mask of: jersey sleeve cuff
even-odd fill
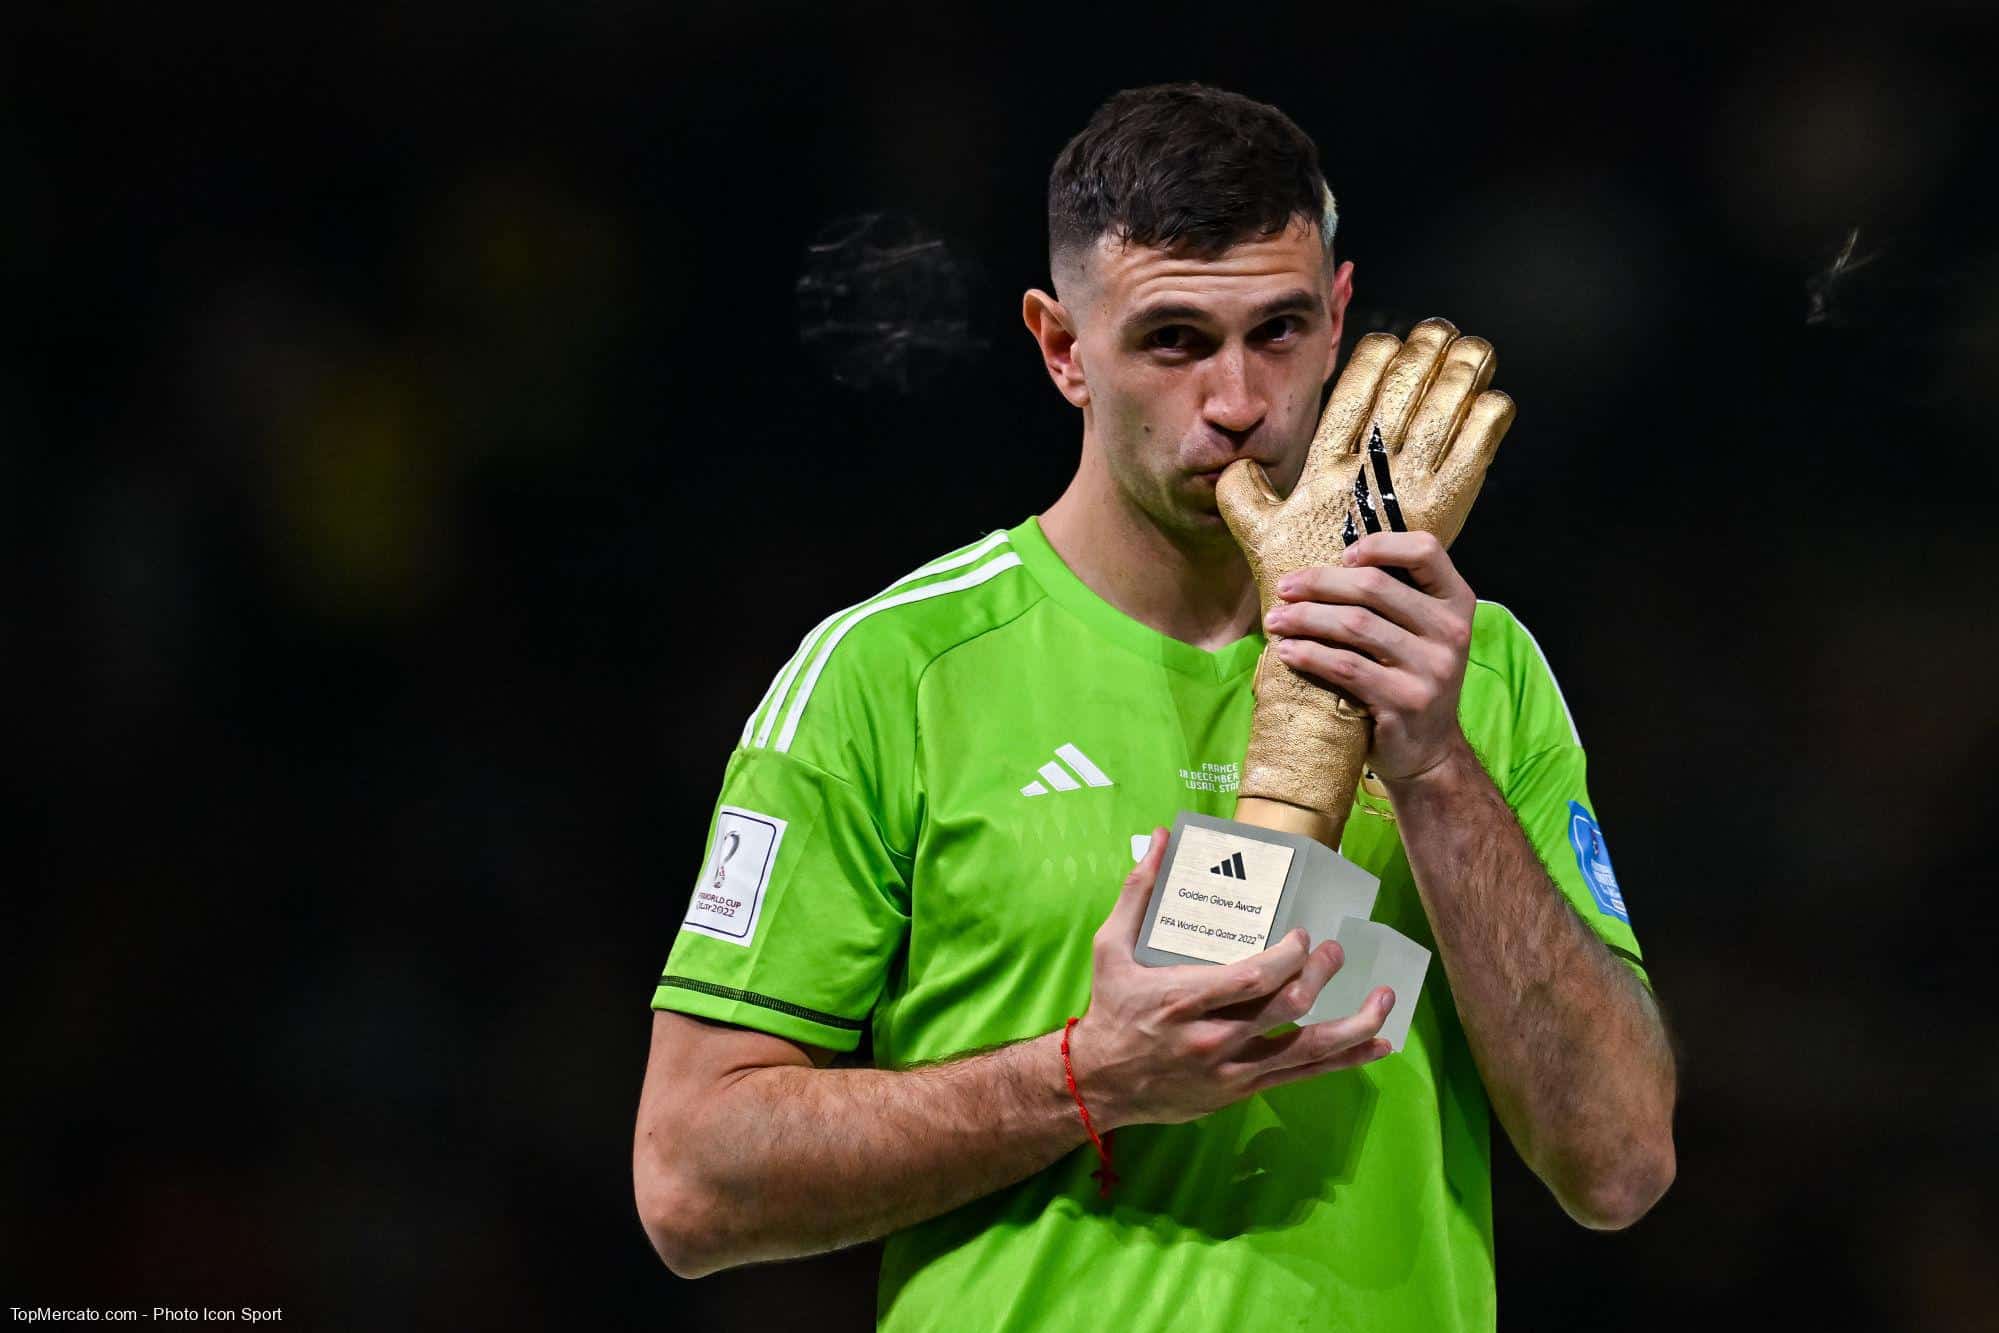
[[[857,1049],[866,1020],[846,1018],[776,997],[691,977],[669,974],[661,978],[650,1005],[653,1010],[669,1010],[745,1027],[844,1053]]]
[[[1655,989],[1650,981],[1649,976],[1641,960],[1630,952],[1618,946],[1607,946],[1615,957],[1635,974],[1640,981],[1649,990]]]

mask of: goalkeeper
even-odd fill
[[[882,1329],[1492,1329],[1491,1114],[1570,1217],[1592,1229],[1630,1226],[1670,1185],[1675,1076],[1670,1046],[1585,784],[1584,752],[1547,664],[1517,619],[1473,594],[1434,535],[1388,530],[1355,537],[1338,563],[1295,572],[1268,616],[1215,498],[1225,468],[1252,459],[1281,494],[1297,483],[1338,356],[1354,265],[1334,261],[1335,209],[1311,141],[1276,108],[1194,84],[1120,92],[1058,156],[1049,186],[1052,292],[1028,291],[1023,315],[1056,388],[1082,412],[1081,462],[1047,511],[939,558],[811,629],[746,723],[726,769],[698,882],[661,978],[633,1158],[638,1207],[658,1252],[683,1277],[886,1238],[876,1314]],[[1374,918],[1436,951],[1402,1051],[1375,1037],[1396,996],[1378,988],[1352,1016],[1295,1027],[1341,962],[1338,943],[1292,935],[1226,966],[1141,967],[1132,952],[1174,812],[1232,813],[1249,728],[1255,667],[1267,640],[1289,668],[1346,692],[1374,717],[1373,746],[1340,851],[1381,881]],[[1358,344],[1335,393],[1368,404],[1391,450],[1419,424],[1469,422],[1490,371],[1490,348],[1429,320],[1402,342],[1376,334]],[[875,1068],[831,1067],[868,1032]]]

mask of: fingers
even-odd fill
[[[1437,633],[1443,628],[1438,600],[1397,579],[1382,567],[1311,566],[1293,571],[1280,579],[1276,591],[1283,603],[1320,603],[1366,607],[1394,624],[1418,635]],[[1294,632],[1266,621],[1267,627],[1278,633]],[[1280,604],[1273,614],[1286,608]]]
[[[1133,959],[1147,907],[1168,839],[1167,831],[1162,827],[1153,830],[1151,843],[1146,854],[1134,867],[1125,880],[1116,903],[1095,937],[1098,965],[1119,959],[1129,961]]]
[[[1426,491],[1424,509],[1427,526],[1447,547],[1462,528],[1500,443],[1513,422],[1516,408],[1508,394],[1488,389],[1475,397]]]
[[[1447,347],[1434,379],[1416,407],[1395,464],[1403,477],[1411,479],[1433,471],[1445,454],[1475,396],[1490,384],[1497,364],[1491,344],[1479,337],[1458,337]]]
[[[1449,557],[1444,540],[1432,531],[1418,530],[1402,533],[1381,532],[1367,535],[1346,548],[1341,557],[1344,567],[1392,567],[1407,570],[1420,592],[1438,599],[1464,601],[1470,590]]]
[[[1252,459],[1241,459],[1227,467],[1216,484],[1217,507],[1238,544],[1246,550],[1259,550],[1261,533],[1265,524],[1281,503],[1262,466]]]
[[[1393,1046],[1383,1038],[1372,1038],[1337,1052],[1321,1060],[1264,1074],[1254,1079],[1248,1088],[1251,1093],[1262,1091],[1270,1087],[1374,1062],[1393,1053]]]
[[[1373,534],[1348,548],[1341,558],[1353,565],[1315,567],[1290,573],[1278,582],[1278,595],[1285,599],[1266,613],[1264,622],[1273,639],[1272,650],[1283,664],[1352,695],[1379,718],[1381,709],[1408,715],[1425,713],[1441,694],[1453,695],[1471,642],[1477,600],[1432,533]],[[1321,600],[1317,597],[1350,597],[1360,582],[1371,584],[1374,599],[1392,605],[1418,628],[1407,628],[1368,606]],[[1409,568],[1422,591],[1412,591],[1382,572],[1383,564]],[[1404,600],[1411,598],[1423,604],[1411,611]]]
[[[1255,1036],[1296,1020],[1308,1012],[1325,985],[1344,963],[1344,952],[1336,940],[1326,940],[1310,950],[1299,973],[1264,999],[1213,1011],[1213,1017],[1240,1024],[1246,1035]]]
[[[1198,979],[1192,998],[1202,1012],[1258,1000],[1270,995],[1299,973],[1305,962],[1309,941],[1307,933],[1301,928],[1290,931],[1280,940],[1263,951],[1232,963],[1214,967],[1194,966],[1205,975]]]
[[[1381,427],[1384,443],[1392,456],[1400,452],[1413,414],[1437,374],[1447,348],[1457,335],[1456,327],[1444,319],[1427,319],[1416,325],[1383,372],[1372,419]]]
[[[1352,648],[1385,665],[1409,665],[1419,660],[1425,651],[1422,639],[1365,607],[1304,602],[1276,607],[1265,618],[1266,627],[1273,636],[1308,638]]]
[[[1321,1067],[1345,1067],[1345,1063],[1361,1063],[1387,1053],[1388,1042],[1375,1040],[1396,1000],[1391,989],[1379,986],[1371,993],[1358,1012],[1345,1018],[1317,1023],[1276,1037],[1258,1037],[1244,1044],[1238,1072],[1245,1072],[1256,1089],[1322,1071]],[[1380,1052],[1369,1049],[1378,1044]]]
[[[1385,706],[1402,713],[1421,712],[1428,697],[1400,689],[1414,678],[1408,673],[1383,665],[1356,651],[1334,647],[1308,638],[1285,638],[1274,645],[1278,658],[1293,670],[1339,689],[1357,700],[1372,715]]]
[[[1382,374],[1401,347],[1400,341],[1385,333],[1370,333],[1357,342],[1325,408],[1307,455],[1300,481],[1312,477],[1338,457],[1355,452],[1360,431],[1371,416]]]

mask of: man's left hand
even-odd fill
[[[1417,779],[1467,747],[1457,715],[1477,599],[1436,536],[1426,531],[1371,533],[1346,548],[1340,565],[1302,568],[1285,575],[1275,589],[1282,600],[1264,619],[1279,656],[1290,667],[1347,693],[1374,717],[1374,736],[1368,764],[1388,782]],[[1395,566],[1407,571],[1415,586],[1409,586],[1387,571]]]

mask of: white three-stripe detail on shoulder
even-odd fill
[[[916,580],[974,563],[1007,540],[1007,533],[1002,530],[990,534],[962,552],[938,558],[901,577],[868,601],[833,612],[815,626],[802,642],[799,649],[782,670],[746,724],[742,736],[742,743],[750,744],[757,717],[764,716],[762,727],[756,729],[754,744],[759,747],[767,746],[792,684],[801,668],[811,658],[823,635],[842,617],[861,610],[876,600]]]
[[[977,586],[1022,563],[1018,554],[1009,551],[955,578],[918,587],[868,604],[835,628],[818,651],[787,713],[785,722],[774,747],[781,753],[788,752],[803,713],[818,679],[835,649],[848,632],[868,617],[881,611]]]
[[[771,711],[755,743],[760,746],[766,743],[778,708],[772,705],[773,697],[781,703],[802,659],[807,656],[822,634],[842,612],[834,612],[816,625],[801,642],[799,648],[775,677],[762,700],[746,721],[741,738],[743,744],[750,745],[752,729],[768,707]]]
[[[1003,530],[998,530],[958,554],[941,557],[922,566],[900,579],[890,587],[900,586],[916,579],[962,567],[974,563],[996,547],[1006,543],[1009,535]]]

